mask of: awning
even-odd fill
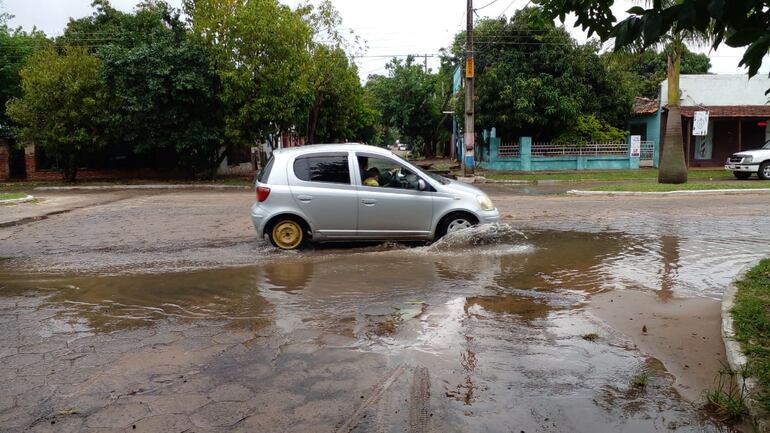
[[[753,106],[747,105],[745,106],[713,106],[701,107],[685,106],[681,107],[681,112],[682,116],[692,118],[695,111],[708,111],[710,118],[722,117],[725,118],[770,118],[770,105]]]

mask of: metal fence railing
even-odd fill
[[[501,143],[498,148],[498,156],[503,158],[520,157],[520,147],[519,143]]]
[[[640,146],[640,160],[649,161],[653,160],[654,156],[654,152],[655,142],[653,141],[641,141]]]
[[[614,143],[588,143],[580,145],[571,144],[567,145],[556,145],[549,143],[533,143],[531,150],[533,157],[577,156],[607,156],[611,155],[620,156],[628,156],[630,149],[628,143],[622,142]]]

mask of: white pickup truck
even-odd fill
[[[734,154],[726,161],[725,169],[733,172],[736,178],[741,179],[747,179],[755,172],[761,180],[770,180],[770,140],[760,149],[743,151]]]

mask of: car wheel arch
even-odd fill
[[[289,212],[281,212],[270,217],[264,226],[263,233],[260,234],[262,238],[268,234],[272,229],[275,224],[283,218],[284,219],[288,218],[297,220],[303,227],[303,228],[309,235],[312,240],[313,232],[312,227],[307,219],[295,213]]]
[[[476,224],[480,223],[480,218],[475,214],[473,212],[466,209],[459,208],[446,211],[441,217],[436,220],[435,226],[433,229],[434,239],[439,239],[439,232],[443,224],[449,216],[460,214],[463,214],[469,217]]]

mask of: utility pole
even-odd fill
[[[475,143],[474,120],[474,63],[473,30],[473,0],[467,0],[467,14],[466,49],[465,82],[465,121],[464,136],[465,154],[463,160],[464,174],[467,176],[473,175],[475,163],[474,156]]]

